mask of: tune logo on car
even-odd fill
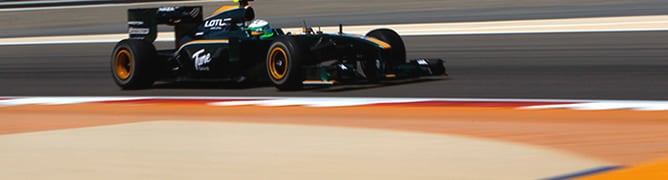
[[[195,63],[195,69],[199,71],[208,71],[210,70],[208,66],[211,60],[211,54],[209,53],[203,54],[205,53],[205,49],[201,49],[193,54],[192,57]]]

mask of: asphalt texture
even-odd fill
[[[273,96],[336,97],[429,97],[452,98],[546,98],[569,99],[635,99],[668,100],[668,42],[659,37],[666,37],[668,32],[631,32],[627,33],[596,33],[452,36],[404,37],[407,44],[409,57],[431,57],[446,59],[450,79],[440,80],[413,81],[379,85],[357,86],[344,86],[313,89],[291,92],[282,92],[270,86],[241,88],[228,84],[204,84],[196,83],[158,84],[154,89],[123,91],[114,84],[108,67],[113,44],[46,45],[32,46],[0,46],[0,96]]]
[[[485,21],[502,20],[590,17],[645,15],[653,15],[668,14],[668,1],[662,0],[637,0],[630,2],[626,0],[473,0],[434,0],[416,1],[394,0],[340,0],[336,1],[324,0],[279,0],[263,1],[259,0],[252,3],[256,13],[256,18],[266,19],[275,27],[301,27],[304,21],[313,26],[331,26],[340,24],[349,25],[384,24],[439,22]],[[127,9],[157,7],[160,3],[148,5],[136,4],[128,6],[94,7],[59,9],[14,11],[0,9],[0,38],[5,37],[90,34],[121,33],[127,33]],[[169,6],[182,5],[203,5],[205,14],[208,15],[222,5],[232,3],[228,2],[208,2],[206,3],[174,4],[164,4]],[[165,32],[170,28],[160,28]]]
[[[668,100],[668,32],[622,32],[618,33],[572,33],[538,34],[404,37],[409,58],[428,57],[445,59],[450,77],[445,80],[425,80],[375,85],[322,88],[291,92],[281,92],[270,86],[242,88],[227,84],[158,84],[154,89],[125,91],[117,87],[113,82],[109,68],[109,60],[114,44],[88,44],[9,46],[0,46],[0,96],[267,96],[342,97],[430,97],[453,98],[547,98],[570,99],[631,99]],[[668,1],[642,0],[632,2],[612,0],[558,1],[541,0],[531,1],[513,0],[491,1],[428,1],[412,2],[391,0],[363,3],[356,1],[286,1],[259,1],[254,4],[258,17],[267,17],[274,26],[298,26],[304,19],[323,25],[339,24],[344,20],[347,24],[468,21],[511,19],[521,19],[668,14]],[[104,7],[55,10],[0,12],[3,25],[0,29],[0,37],[110,33],[125,32],[125,7]],[[211,5],[221,3],[206,3],[205,10],[210,12],[216,9]]]

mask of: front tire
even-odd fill
[[[395,67],[401,64],[406,63],[406,54],[405,45],[399,34],[394,31],[390,29],[376,29],[367,33],[365,36],[375,38],[389,44],[391,47],[389,56],[386,62],[390,67]]]
[[[267,54],[266,63],[267,73],[270,79],[277,89],[282,90],[298,90],[303,88],[304,73],[302,70],[302,63],[308,52],[293,38],[287,37],[277,37],[272,43]]]
[[[126,39],[119,42],[114,49],[111,59],[111,72],[116,84],[123,89],[138,89],[149,88],[157,79],[157,55],[155,47],[151,43],[138,39]]]

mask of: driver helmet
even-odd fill
[[[261,40],[262,39],[266,39],[270,38],[274,36],[274,33],[269,24],[266,20],[259,19],[255,19],[249,26],[248,24],[248,31],[249,29],[251,35],[254,36],[259,36]]]

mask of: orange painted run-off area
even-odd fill
[[[370,106],[327,108],[317,108],[296,106],[284,107],[237,106],[231,107],[219,107],[200,104],[135,104],[131,103],[109,104],[93,104],[53,105],[33,105],[0,107],[0,134],[23,133],[27,132],[108,125],[145,121],[164,120],[233,121],[239,122],[260,123],[296,124],[401,130],[445,134],[457,134],[534,144],[568,151],[625,165],[632,165],[668,156],[668,111],[633,111],[629,110],[583,111],[561,109],[541,110],[523,110],[512,108],[486,107],[440,107],[418,106]]]
[[[658,160],[628,168],[618,170],[605,173],[597,174],[590,176],[585,176],[577,179],[580,180],[599,180],[622,179],[631,179],[654,180],[663,180],[668,179],[668,159],[661,159],[663,160]]]

